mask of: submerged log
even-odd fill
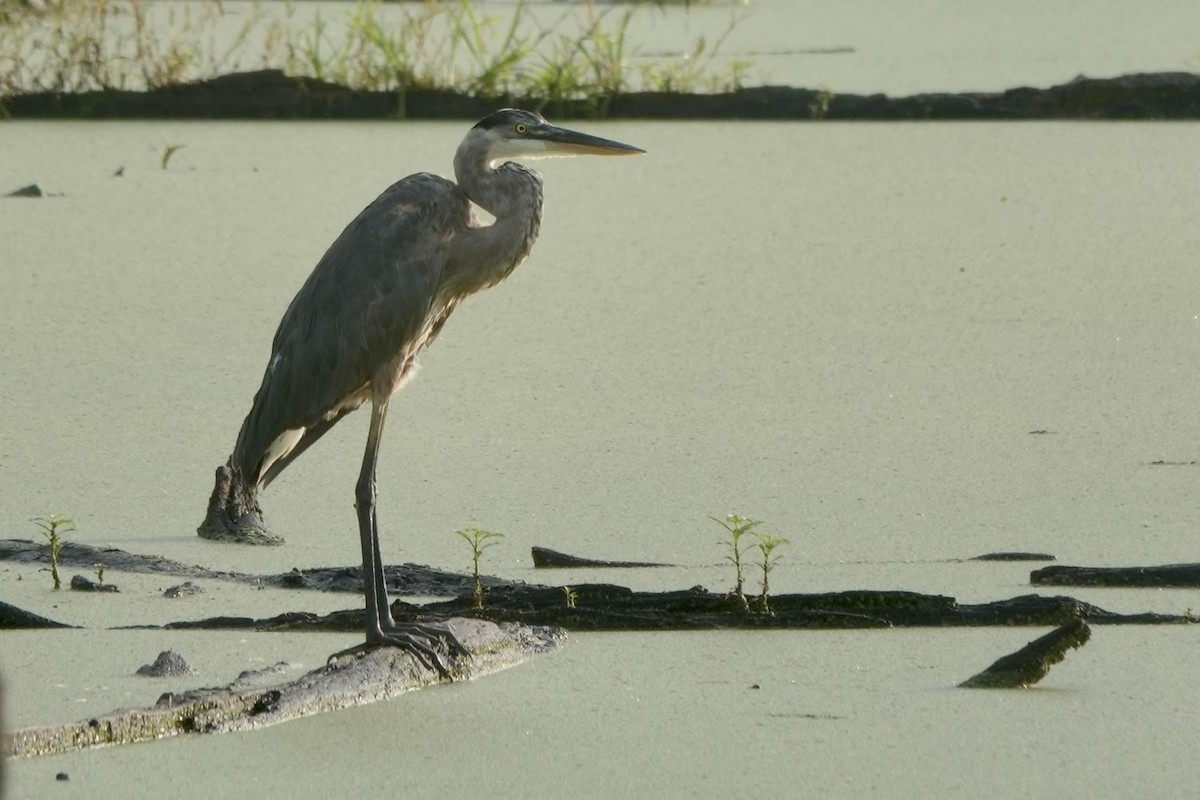
[[[971,561],[1052,561],[1056,560],[1054,555],[1041,553],[1021,552],[995,552],[972,557]]]
[[[1028,595],[982,604],[960,604],[952,597],[891,590],[857,590],[831,593],[771,595],[769,613],[756,613],[756,598],[751,598],[751,611],[747,612],[734,594],[714,594],[699,586],[684,591],[642,592],[608,584],[587,584],[567,587],[515,586],[486,592],[483,610],[475,609],[471,596],[419,605],[395,602],[392,611],[399,620],[474,614],[488,619],[555,625],[571,630],[677,630],[727,628],[782,629],[821,629],[1019,625],[1058,625],[1079,617],[1102,624],[1177,624],[1189,621],[1186,615],[1147,614],[1118,614],[1069,597]]]
[[[439,674],[403,650],[384,647],[333,659],[330,664],[310,672],[293,681],[272,686],[252,685],[237,681],[225,687],[163,694],[153,707],[119,711],[85,720],[64,724],[21,728],[3,737],[1,751],[8,756],[28,756],[61,753],[96,746],[138,742],[186,734],[243,731],[332,710],[370,703],[443,681]],[[521,663],[531,655],[556,647],[562,637],[561,630],[511,625],[500,626],[479,620],[454,620],[454,633],[473,655],[459,666],[453,680],[470,680]]]
[[[629,561],[615,561],[597,560],[569,555],[544,547],[534,546],[530,549],[534,568],[630,568],[669,567],[674,565],[662,563]]]
[[[0,601],[0,630],[8,629],[37,628],[69,628],[73,626],[54,621],[4,602]]]
[[[1076,619],[1033,641],[1018,651],[1003,657],[984,670],[960,684],[960,688],[1027,688],[1043,679],[1053,665],[1063,660],[1068,650],[1080,647],[1090,639],[1091,630],[1082,619]]]
[[[770,598],[771,613],[756,613],[762,602],[751,596],[749,611],[733,593],[712,593],[700,586],[681,591],[641,592],[605,583],[552,587],[484,577],[484,608],[476,609],[473,577],[408,564],[385,567],[390,592],[446,597],[440,601],[418,605],[396,600],[392,614],[399,620],[442,620],[452,617],[476,617],[495,621],[558,626],[572,630],[678,630],[728,628],[791,628],[824,629],[908,626],[1058,625],[1082,616],[1097,624],[1169,624],[1194,621],[1186,615],[1146,614],[1116,614],[1069,597],[1024,596],[983,604],[960,604],[952,597],[900,591],[859,590],[833,593],[774,595]],[[268,576],[212,571],[159,558],[130,554],[119,550],[91,548],[74,542],[65,545],[59,560],[65,564],[102,564],[108,569],[230,580],[262,586],[362,593],[359,568],[328,568]],[[356,609],[323,616],[295,612],[264,620],[235,616],[169,623],[166,628],[361,631],[364,624],[362,610]],[[0,540],[0,558],[37,563],[46,557],[46,546],[27,541]]]
[[[1081,617],[1098,624],[1181,624],[1191,620],[1185,615],[1145,614],[1118,614],[1071,598],[1029,595],[983,604],[959,604],[951,597],[896,591],[854,591],[820,594],[790,594],[770,597],[771,614],[745,610],[734,595],[713,594],[699,586],[684,591],[640,592],[609,584],[586,584],[569,587],[520,587],[486,593],[482,610],[475,607],[472,595],[425,604],[412,604],[396,599],[390,608],[396,621],[425,622],[468,616],[494,621],[557,626],[572,631],[623,631],[727,629],[846,629],[903,627],[951,627],[1060,625]],[[363,611],[356,609],[327,614],[289,613],[265,619],[229,616],[170,623],[162,627],[170,629],[242,629],[264,631],[361,631],[364,624]]]
[[[46,195],[39,185],[35,184],[30,184],[12,191],[4,195],[5,197],[20,198],[40,198]]]
[[[1030,583],[1036,585],[1120,587],[1191,588],[1200,587],[1200,564],[1188,563],[1145,567],[1106,567],[1048,566],[1032,572],[1030,576]]]

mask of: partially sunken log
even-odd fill
[[[46,195],[38,184],[30,184],[10,192],[5,195],[5,197],[22,198],[40,198]]]
[[[69,628],[73,626],[54,621],[4,602],[0,601],[0,630],[9,629],[34,628]]]
[[[532,560],[535,568],[626,568],[667,567],[674,566],[670,564],[651,562],[623,561],[610,561],[585,558],[565,554],[545,547],[533,546],[531,550]]]
[[[1200,564],[1191,563],[1145,567],[1112,567],[1108,568],[1064,566],[1048,566],[1032,572],[1030,576],[1030,583],[1036,585],[1118,587],[1195,588],[1200,586]]]
[[[537,625],[553,625],[573,630],[679,630],[725,628],[791,628],[820,629],[918,626],[1057,625],[1082,616],[1095,624],[1177,624],[1194,620],[1186,614],[1116,614],[1069,597],[1022,596],[983,604],[960,604],[952,597],[897,591],[858,590],[834,593],[777,595],[770,596],[771,613],[756,613],[759,600],[752,596],[749,612],[733,592],[713,593],[701,587],[667,592],[639,592],[606,583],[551,587],[484,577],[483,609],[476,609],[473,577],[410,564],[384,567],[390,592],[448,598],[423,605],[394,602],[393,614],[398,620],[427,621],[463,616]],[[59,558],[63,563],[102,564],[108,569],[234,581],[265,587],[321,589],[362,593],[360,571],[356,568],[324,568],[265,576],[209,570],[163,559],[68,543]],[[171,623],[167,628],[362,631],[364,622],[361,610],[350,610],[321,617],[296,611],[265,620],[235,616]],[[46,546],[27,541],[0,540],[0,559],[37,563],[47,558]],[[0,626],[6,624],[0,608]]]
[[[1019,552],[997,552],[980,555],[969,560],[976,561],[1052,561],[1056,560],[1054,555],[1041,553]]]
[[[390,610],[397,621],[428,622],[453,617],[473,616],[500,622],[551,625],[574,631],[750,629],[838,629],[1020,625],[1059,625],[1079,617],[1106,624],[1180,624],[1189,620],[1183,615],[1113,613],[1068,597],[1025,596],[977,605],[959,604],[951,597],[896,591],[854,591],[820,594],[771,596],[771,614],[746,612],[733,594],[711,594],[701,587],[681,591],[637,592],[624,587],[605,584],[586,584],[570,587],[518,587],[486,593],[482,610],[475,607],[472,595],[421,605],[395,601]],[[266,619],[221,617],[163,625],[168,629],[236,629],[266,631],[361,631],[364,624],[363,611],[355,609],[320,616],[309,613],[289,613]]]
[[[1081,619],[1076,619],[1033,641],[1023,648],[998,660],[986,669],[960,684],[961,688],[1028,688],[1046,676],[1053,665],[1063,660],[1068,650],[1080,647],[1088,641],[1091,635],[1090,627]]]
[[[437,672],[422,665],[414,656],[397,648],[384,647],[340,658],[289,683],[266,687],[235,683],[226,687],[164,694],[152,708],[115,711],[107,715],[71,723],[19,729],[3,737],[3,755],[28,756],[61,753],[96,746],[139,742],[185,734],[243,731],[332,710],[374,702],[442,681]],[[555,629],[496,624],[477,620],[456,620],[452,623],[457,636],[473,655],[461,666],[454,680],[473,679],[521,663],[532,654],[554,648],[563,634]]]

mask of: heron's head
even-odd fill
[[[487,164],[493,167],[502,162],[519,158],[526,159],[563,157],[586,154],[601,155],[636,155],[646,152],[636,147],[555,126],[536,113],[518,109],[503,109],[484,118],[468,134],[467,141],[477,153],[482,151]]]

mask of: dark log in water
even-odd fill
[[[608,584],[551,587],[485,578],[484,608],[475,609],[472,577],[411,565],[386,567],[391,591],[448,598],[427,604],[393,603],[393,615],[399,620],[442,620],[452,617],[477,617],[494,621],[556,626],[572,630],[679,630],[725,628],[814,629],[933,626],[1059,625],[1079,617],[1100,624],[1170,624],[1194,621],[1185,614],[1116,614],[1069,597],[1024,596],[982,604],[959,604],[954,598],[900,591],[857,590],[833,593],[774,595],[770,598],[771,613],[757,613],[762,601],[751,596],[749,612],[733,593],[712,593],[702,587],[679,591],[643,592]],[[98,549],[72,542],[66,544],[59,559],[63,564],[104,565],[106,569],[162,573],[174,576],[231,580],[260,586],[362,592],[357,568],[330,568],[263,576],[214,571],[112,549]],[[169,628],[362,631],[363,612],[356,608],[323,616],[293,611],[267,620],[235,615],[168,624]],[[46,546],[26,541],[0,540],[0,558],[40,564],[46,559]]]
[[[535,568],[640,568],[669,567],[674,565],[664,563],[629,561],[613,561],[599,560],[568,555],[545,547],[533,546],[531,550],[531,556]]]
[[[73,626],[54,621],[4,602],[0,601],[0,630],[8,629],[37,628],[69,628]]]
[[[1143,614],[1119,614],[1067,597],[1024,596],[982,604],[959,604],[950,597],[895,591],[852,591],[824,594],[771,596],[769,614],[743,610],[735,595],[712,594],[700,587],[682,591],[640,592],[609,584],[585,584],[568,587],[517,587],[487,592],[482,609],[476,609],[472,595],[420,605],[394,600],[391,611],[397,621],[431,622],[453,617],[474,617],[500,622],[551,625],[574,631],[622,631],[732,629],[848,629],[906,627],[1027,626],[1060,625],[1081,617],[1098,624],[1181,624],[1191,620],[1185,615]],[[288,613],[265,619],[228,616],[170,623],[162,627],[170,629],[249,629],[263,631],[325,631],[360,632],[364,626],[363,611],[355,609],[320,616],[308,613]]]
[[[995,662],[991,666],[960,684],[961,688],[1028,688],[1046,676],[1053,665],[1063,660],[1068,650],[1080,647],[1090,639],[1091,630],[1082,619],[1076,619],[1061,626],[1052,632],[1033,641],[1018,651],[1003,657]]]
[[[1034,585],[1119,587],[1200,588],[1200,564],[1191,563],[1145,567],[1106,567],[1048,566],[1032,572],[1030,576],[1030,583]]]
[[[1052,561],[1056,560],[1054,555],[1040,553],[1018,552],[995,552],[976,556],[968,560],[977,561]]]
[[[35,184],[30,184],[7,193],[2,196],[13,198],[41,198],[46,195],[39,185]]]

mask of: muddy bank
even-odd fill
[[[1167,120],[1200,119],[1200,74],[1182,72],[1134,74],[1110,78],[1081,78],[1046,88],[1021,87],[994,93],[924,93],[907,96],[838,94],[834,91],[772,86],[746,88],[730,93],[689,95],[658,92],[634,92],[604,99],[547,102],[539,98],[518,97],[480,98],[445,91],[413,90],[402,92],[359,91],[311,78],[289,77],[277,69],[225,75],[210,80],[141,92],[112,90],[67,94],[46,92],[0,98],[0,109],[13,118],[111,119],[116,118],[239,119],[477,119],[505,104],[539,109],[552,118],[810,120],[814,119],[876,121],[923,120]]]

